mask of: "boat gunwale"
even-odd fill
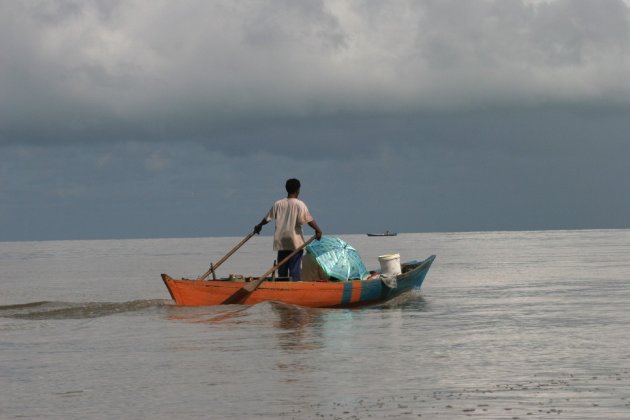
[[[258,288],[283,290],[296,289],[307,287],[311,288],[314,287],[324,290],[328,288],[332,290],[345,287],[349,283],[364,283],[374,281],[381,281],[379,276],[374,278],[350,280],[348,281],[324,281],[320,280],[310,281],[274,281],[270,278],[262,283]],[[256,277],[246,278],[250,281],[237,281],[226,279],[207,280],[182,278],[178,279],[173,278],[167,274],[162,274],[162,277],[165,282],[169,281],[190,283],[191,284],[197,283],[202,284],[208,287],[219,287],[240,288],[249,282],[260,279]],[[398,280],[404,279],[422,270],[433,262],[436,256],[432,255],[422,261],[415,267],[396,276]],[[414,261],[406,262],[401,265],[403,266],[415,263],[415,259]],[[378,273],[381,271],[373,271],[370,273]]]

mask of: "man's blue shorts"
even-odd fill
[[[289,276],[292,281],[300,281],[301,275],[301,266],[303,254],[302,250],[295,255],[286,263],[282,266],[278,268],[278,277],[285,277]],[[292,250],[283,250],[277,252],[277,261],[280,262],[281,261],[294,251]]]

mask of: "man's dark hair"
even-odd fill
[[[286,183],[285,187],[287,191],[288,194],[292,194],[298,191],[299,190],[301,185],[299,180],[294,178],[287,180]]]

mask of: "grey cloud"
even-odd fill
[[[623,0],[601,2],[560,0],[545,2],[506,0],[463,2],[458,1],[344,2],[295,2],[283,0],[261,2],[139,1],[128,2],[3,2],[0,6],[0,55],[8,58],[0,71],[0,143],[31,142],[50,143],[121,140],[156,140],[185,138],[215,144],[229,151],[230,142],[220,139],[220,133],[260,125],[263,137],[273,135],[265,127],[278,121],[298,125],[309,119],[379,118],[484,107],[580,103],[608,106],[611,100],[623,106],[630,101],[628,52],[629,10]]]
[[[300,2],[285,0],[277,0],[260,3],[255,11],[247,14],[244,18],[242,26],[244,42],[256,48],[262,48],[266,50],[280,50],[287,49],[293,52],[300,49],[310,50],[316,52],[328,51],[332,52],[346,46],[346,35],[343,31],[338,20],[326,7],[324,1]]]
[[[582,67],[593,57],[612,59],[615,53],[628,50],[627,38],[629,34],[628,5],[622,1],[593,2],[586,0],[560,0],[530,4],[518,1],[493,1],[461,2],[450,0],[428,3],[418,38],[422,50],[427,52],[427,60],[430,64],[447,67],[454,64],[471,64],[489,69],[497,65],[524,65],[533,70],[541,67],[549,69],[566,66]]]

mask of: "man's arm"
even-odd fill
[[[308,225],[315,230],[315,235],[317,240],[320,240],[322,236],[322,232],[315,220],[311,220],[313,221],[308,222]]]
[[[262,227],[263,226],[269,223],[269,222],[266,217],[262,219],[261,222],[254,227],[254,231],[256,234],[260,234]]]

